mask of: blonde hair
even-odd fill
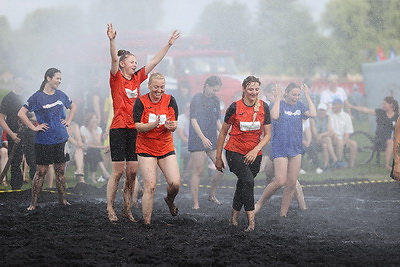
[[[260,79],[254,76],[247,76],[242,83],[242,88],[245,89],[249,84],[254,83],[254,82],[259,84],[260,86],[261,84]],[[253,108],[254,112],[253,117],[253,122],[255,122],[256,117],[260,107],[260,102],[257,95],[256,102]],[[244,92],[242,95],[242,99],[244,96]]]
[[[152,73],[149,78],[149,84],[151,84],[154,79],[161,79],[165,80],[165,78],[161,73],[155,72],[156,73]]]

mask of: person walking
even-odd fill
[[[126,177],[123,189],[124,206],[122,216],[128,218],[131,222],[136,222],[131,210],[134,188],[137,183],[136,175],[138,168],[138,162],[137,155],[135,150],[137,133],[132,113],[135,101],[140,95],[140,84],[147,79],[147,76],[164,57],[170,48],[179,37],[180,33],[175,30],[166,44],[144,67],[137,69],[137,59],[133,54],[125,50],[116,50],[116,31],[111,24],[107,24],[107,33],[110,43],[111,66],[110,73],[110,85],[114,114],[109,134],[112,165],[112,172],[107,184],[107,215],[110,222],[114,222],[118,221],[114,206],[115,199],[119,181],[125,170]]]
[[[163,75],[159,73],[153,73],[149,79],[148,87],[150,92],[137,99],[134,106],[134,120],[138,133],[136,143],[136,151],[138,155],[139,168],[144,182],[144,190],[142,200],[142,212],[144,224],[150,224],[151,220],[157,179],[157,165],[164,175],[168,185],[167,190],[167,195],[164,199],[168,206],[172,216],[178,216],[178,209],[174,203],[175,198],[179,191],[180,185],[180,177],[179,168],[174,146],[172,133],[177,127],[178,109],[177,104],[173,96],[165,94],[165,79]]]
[[[217,134],[221,127],[220,115],[220,102],[218,98],[215,94],[220,90],[222,84],[221,79],[217,76],[211,76],[204,82],[203,92],[195,95],[192,99],[190,105],[190,122],[188,148],[190,155],[190,160],[193,165],[193,171],[190,186],[193,203],[192,209],[200,209],[198,197],[200,180],[202,176],[207,155],[215,165],[216,156]],[[216,197],[216,190],[223,177],[223,173],[216,171],[212,179],[211,188],[209,194],[208,200],[220,205],[221,204]]]
[[[263,101],[258,99],[261,84],[258,78],[249,75],[242,83],[242,88],[243,94],[241,99],[231,104],[227,110],[225,116],[218,139],[216,154],[216,161],[215,165],[218,171],[222,172],[225,166],[222,157],[222,149],[229,131],[229,138],[225,147],[226,153],[226,158],[230,169],[238,178],[234,195],[230,223],[236,227],[238,224],[238,217],[243,206],[246,213],[248,221],[248,226],[244,231],[251,231],[255,229],[254,210],[254,179],[257,175],[260,169],[262,157],[262,149],[269,141],[271,136],[270,127],[270,115],[268,105]]]
[[[272,196],[276,191],[284,186],[280,215],[282,217],[286,217],[294,193],[296,188],[298,193],[303,194],[299,183],[298,182],[298,177],[301,166],[302,155],[305,151],[302,142],[303,135],[302,120],[307,118],[316,116],[316,109],[310,97],[308,87],[304,84],[300,86],[294,83],[290,83],[285,90],[284,98],[282,101],[282,89],[278,85],[275,90],[275,102],[271,110],[272,127],[271,148],[271,155],[274,165],[275,178],[268,184],[260,198],[255,205],[255,213],[259,212],[264,202]],[[302,90],[307,100],[308,108],[299,100]],[[299,203],[300,208],[305,208],[305,203]]]
[[[65,93],[58,89],[61,82],[61,71],[55,68],[50,68],[45,72],[44,79],[39,90],[33,94],[21,108],[18,113],[18,116],[25,125],[30,129],[36,132],[35,147],[36,162],[37,166],[35,177],[32,184],[32,199],[28,210],[32,210],[36,209],[38,196],[41,191],[46,174],[50,165],[53,164],[56,178],[56,184],[59,195],[59,200],[62,205],[71,205],[66,199],[66,183],[65,172],[66,162],[69,161],[69,155],[66,151],[66,147],[69,136],[66,128],[71,123],[76,111],[76,106]],[[37,120],[37,125],[33,124],[26,114],[33,111]],[[64,110],[65,108],[71,110],[66,117]]]

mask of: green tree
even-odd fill
[[[400,1],[396,0],[354,0],[350,1],[342,0],[331,0],[327,6],[323,21],[325,28],[329,33],[330,44],[329,47],[329,56],[327,62],[327,68],[340,74],[351,73],[360,73],[361,65],[367,61],[371,61],[375,60],[375,54],[377,47],[382,47],[388,56],[389,47],[400,48],[400,31],[399,27],[400,23]],[[367,51],[370,51],[372,56],[367,59]]]

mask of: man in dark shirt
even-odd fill
[[[24,78],[17,76],[15,76],[12,81],[12,91],[7,94],[3,99],[0,106],[0,126],[7,132],[8,148],[9,157],[12,150],[15,145],[19,144],[14,153],[11,163],[11,181],[10,183],[13,190],[21,189],[23,182],[23,175],[21,169],[21,165],[24,154],[29,168],[30,179],[32,180],[36,171],[36,167],[34,149],[35,132],[32,131],[26,128],[20,128],[19,118],[18,118],[17,114],[23,103],[23,95],[26,85]]]

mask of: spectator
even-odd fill
[[[332,112],[331,116],[332,128],[334,132],[333,139],[333,144],[335,148],[335,152],[338,160],[334,166],[339,168],[348,166],[352,169],[354,167],[357,151],[357,145],[356,141],[350,139],[350,135],[354,132],[353,127],[352,121],[350,115],[346,112],[342,110],[344,104],[342,100],[337,98],[332,101]],[[344,159],[344,148],[346,144],[349,149],[349,157],[348,164]]]
[[[393,138],[394,134],[395,124],[399,115],[399,105],[397,101],[391,96],[385,97],[381,108],[373,109],[367,107],[361,106],[354,106],[350,104],[350,108],[360,112],[376,116],[376,121],[377,125],[375,134],[374,143],[375,148],[379,151],[385,151],[385,167],[389,170],[391,170],[390,162],[392,161],[393,153]]]
[[[13,155],[10,167],[11,169],[11,179],[10,183],[13,190],[21,189],[23,182],[23,173],[21,169],[22,160],[24,154],[29,168],[29,172],[30,180],[33,181],[36,170],[34,147],[35,137],[35,132],[19,124],[18,112],[23,104],[22,96],[25,92],[26,83],[26,79],[20,76],[15,76],[12,82],[12,91],[7,94],[2,100],[0,108],[0,126],[7,132],[8,148],[8,153],[10,157],[14,146],[18,146]],[[35,124],[35,119],[30,112],[29,117]]]
[[[69,151],[70,157],[72,157],[74,161],[75,166],[75,170],[74,174],[77,182],[80,183],[85,183],[84,166],[84,146],[81,135],[79,126],[76,122],[72,121],[70,125],[67,129],[69,136],[68,141]]]
[[[332,136],[334,133],[332,128],[330,116],[327,113],[327,104],[320,103],[317,108],[317,115],[315,118],[311,118],[310,123],[312,133],[313,137],[313,140],[311,144],[311,149],[315,151],[316,155],[319,150],[322,150],[323,162],[322,170],[327,171],[329,167],[329,162],[331,161],[336,165],[337,159],[333,146],[332,141]]]
[[[332,113],[332,108],[333,100],[338,99],[339,99],[344,103],[348,104],[347,95],[343,88],[337,86],[337,78],[335,77],[329,77],[328,81],[329,83],[329,89],[324,90],[321,94],[320,101],[320,103],[326,104],[328,108],[328,114]]]
[[[175,132],[176,136],[176,140],[180,140],[179,144],[180,146],[180,150],[179,148],[181,159],[181,165],[183,166],[183,170],[182,181],[187,180],[190,175],[191,170],[192,166],[190,159],[190,154],[188,151],[188,140],[189,136],[190,118],[190,103],[186,103],[184,107],[183,114],[182,114],[178,116],[178,124],[177,128]],[[178,109],[179,111],[179,106]]]
[[[99,122],[95,113],[91,112],[85,116],[85,123],[80,127],[80,131],[85,150],[85,154],[84,159],[85,164],[88,168],[90,176],[92,183],[103,182],[109,179],[110,175],[104,166],[101,151],[106,148],[102,144],[102,130],[99,126]],[[96,179],[97,166],[99,166],[103,175],[97,180]]]

